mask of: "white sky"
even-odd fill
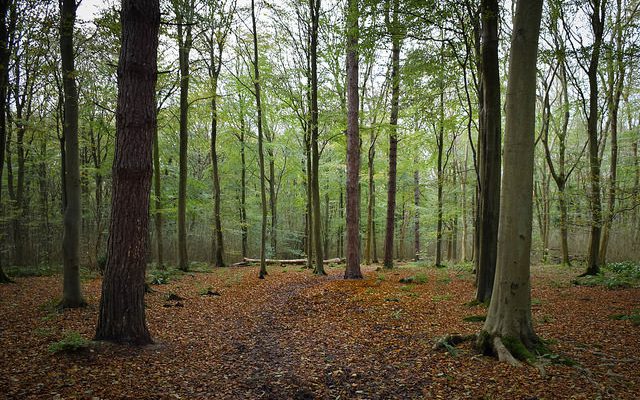
[[[98,11],[105,7],[107,4],[107,0],[83,0],[77,10],[77,18],[81,20],[88,21],[93,20]]]

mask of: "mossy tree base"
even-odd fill
[[[16,283],[12,280],[13,279],[10,279],[8,275],[7,276],[1,268],[0,271],[0,284]]]
[[[523,362],[537,366],[536,359],[536,354],[545,354],[549,352],[541,339],[537,338],[530,338],[524,341],[513,337],[503,337],[496,335],[492,335],[485,331],[482,331],[478,334],[462,335],[454,334],[445,336],[438,339],[431,349],[436,350],[448,350],[462,343],[469,341],[474,341],[475,348],[484,355],[494,356],[500,361],[517,367],[522,366]]]

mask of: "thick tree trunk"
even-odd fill
[[[67,195],[67,203],[64,215],[63,253],[63,294],[59,307],[66,308],[75,308],[87,305],[81,293],[79,268],[80,260],[79,254],[80,238],[81,204],[79,155],[78,148],[78,92],[75,78],[73,33],[76,15],[76,2],[72,0],[65,0],[61,3],[60,40],[62,71],[64,90],[64,133],[66,149],[66,166],[65,175]]]
[[[501,123],[500,84],[498,54],[498,32],[499,6],[497,0],[482,0],[481,5],[482,20],[481,69],[482,90],[481,125],[481,146],[479,145],[480,160],[479,167],[479,210],[477,231],[478,237],[476,260],[477,282],[476,300],[484,302],[490,299],[493,288],[496,264],[498,226],[500,206],[501,148]]]
[[[587,122],[589,157],[590,189],[591,226],[588,253],[587,268],[584,275],[594,275],[600,272],[600,256],[599,252],[602,227],[601,180],[599,152],[598,117],[598,98],[599,94],[598,85],[598,69],[604,29],[605,1],[602,5],[600,0],[592,0],[593,13],[591,18],[591,22],[594,38],[587,75],[589,83],[589,110],[587,118]]]
[[[189,55],[192,45],[192,30],[193,0],[181,0],[176,5],[177,26],[179,47],[180,91],[179,145],[179,174],[178,197],[178,268],[183,271],[188,271],[189,265],[187,247],[187,229],[186,222],[188,159],[188,125],[189,105],[188,101],[190,77],[190,70]],[[186,1],[190,1],[190,4],[186,4]]]
[[[348,109],[347,116],[347,150],[346,217],[347,242],[345,279],[362,279],[360,267],[360,184],[359,180],[360,168],[359,101],[358,82],[359,66],[358,62],[359,16],[358,4],[357,0],[347,0],[346,30],[347,42],[347,52],[346,56]]]
[[[265,165],[263,143],[263,120],[261,98],[261,85],[259,72],[259,63],[258,42],[255,11],[255,0],[251,0],[251,14],[253,33],[253,47],[254,87],[254,91],[257,113],[258,149],[260,180],[261,210],[261,227],[260,250],[260,265],[259,278],[264,279],[267,274],[266,265],[266,244],[267,222],[267,205],[265,181]]]
[[[158,0],[122,0],[122,44],[118,69],[118,101],[116,117],[116,150],[113,167],[112,213],[108,243],[107,263],[103,281],[99,315],[95,339],[143,345],[153,342],[146,325],[144,300],[145,274],[148,240],[148,225],[150,189],[152,172],[152,142],[157,123],[155,88],[157,77],[157,55],[160,9]]]
[[[389,167],[387,191],[387,202],[386,223],[383,267],[389,269],[393,268],[393,255],[394,233],[396,200],[397,148],[398,142],[397,131],[399,107],[400,81],[400,57],[401,35],[399,31],[398,20],[398,16],[399,0],[394,0],[393,5],[393,20],[389,22],[389,17],[387,14],[387,29],[392,36],[391,79],[392,90],[390,120],[389,145]]]
[[[479,338],[479,345],[486,351],[502,353],[501,339],[518,342],[530,349],[540,342],[533,329],[531,310],[530,273],[530,256],[532,225],[532,206],[536,86],[536,63],[539,33],[543,0],[519,0],[517,4],[509,63],[509,75],[506,100],[506,124],[505,131],[503,189],[501,201],[496,279],[486,320]]]

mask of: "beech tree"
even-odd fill
[[[498,56],[498,32],[499,6],[497,0],[482,0],[480,5],[482,25],[481,55],[480,68],[480,104],[478,152],[479,175],[477,211],[478,221],[476,226],[478,243],[475,261],[477,280],[476,300],[483,302],[491,299],[495,273],[499,212],[500,206],[501,146],[501,125],[500,86]]]
[[[346,228],[347,234],[345,279],[362,279],[360,267],[360,184],[359,180],[360,166],[359,104],[358,79],[358,49],[359,27],[358,21],[359,15],[357,0],[348,0],[347,5],[346,30],[347,46],[346,64],[347,74],[347,170],[346,205]]]
[[[62,0],[60,14],[60,46],[62,69],[62,76],[64,91],[64,112],[63,129],[65,141],[65,176],[66,204],[64,212],[63,259],[64,266],[63,293],[60,308],[76,308],[86,305],[81,293],[80,280],[80,261],[79,254],[81,214],[81,199],[78,132],[78,93],[75,75],[73,33],[75,22],[77,5],[75,0]]]
[[[121,6],[122,43],[118,67],[118,98],[116,120],[116,151],[113,165],[112,208],[107,254],[107,261],[103,281],[99,315],[94,339],[143,345],[153,343],[145,321],[144,291],[148,243],[149,204],[152,169],[152,144],[157,122],[155,91],[157,76],[157,55],[160,14],[159,0],[123,0]]]
[[[541,342],[534,331],[531,310],[530,256],[532,228],[532,206],[536,94],[536,63],[543,0],[520,0],[517,2],[509,60],[509,72],[506,99],[506,116],[504,154],[504,166],[498,238],[498,253],[494,288],[486,320],[478,339],[478,346],[486,352],[495,352],[502,362],[518,363],[514,356],[515,343],[521,343],[528,349],[534,349]]]

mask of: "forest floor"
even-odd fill
[[[512,367],[476,353],[469,343],[449,352],[431,350],[435,339],[449,333],[477,333],[483,324],[470,317],[487,314],[484,305],[469,306],[474,294],[473,277],[466,268],[434,269],[407,264],[388,272],[365,267],[365,280],[344,281],[342,265],[328,268],[328,277],[318,277],[296,266],[270,267],[267,279],[258,280],[256,267],[240,267],[184,274],[162,285],[153,285],[154,292],[147,295],[147,320],[156,344],[140,348],[95,343],[80,351],[51,353],[50,346],[64,338],[82,344],[93,336],[98,310],[101,280],[97,277],[83,278],[83,288],[89,307],[57,313],[55,306],[61,290],[61,276],[18,278],[16,284],[0,285],[0,398],[186,399],[199,398],[232,399],[583,399],[637,399],[640,395],[640,288],[609,289],[602,286],[579,286],[572,284],[579,268],[540,266],[533,267],[532,299],[536,333],[551,343],[544,374],[534,366]],[[413,283],[399,283],[399,279],[413,276]]]

